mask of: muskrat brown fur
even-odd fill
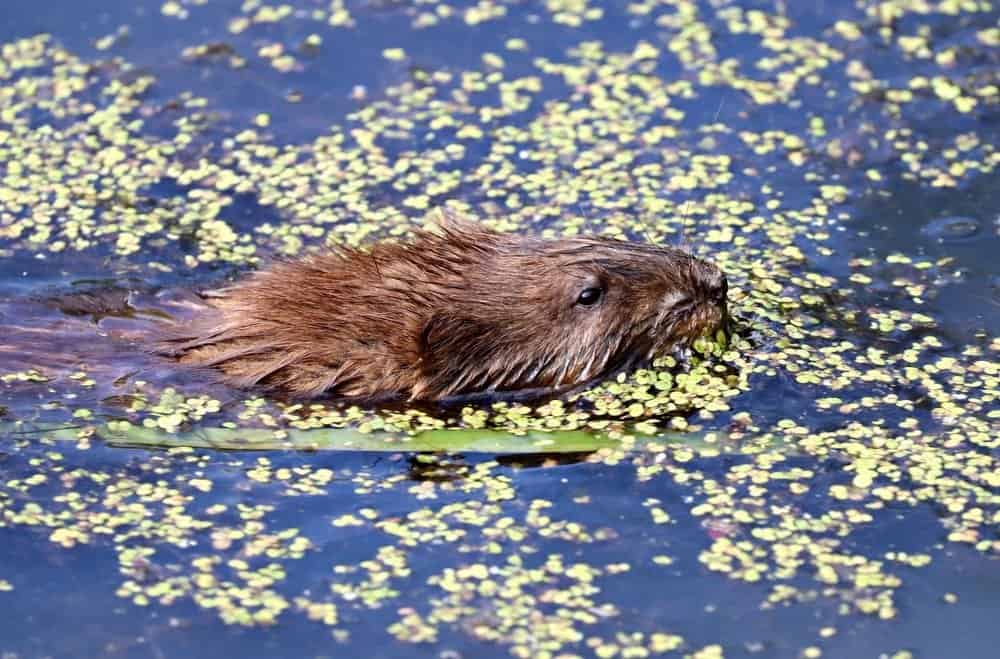
[[[528,390],[555,391],[584,383],[684,345],[725,323],[727,282],[720,269],[677,248],[591,237],[551,240],[495,232],[447,213],[439,232],[420,230],[407,242],[380,242],[367,250],[340,248],[288,262],[278,262],[219,292],[193,322],[172,327],[155,349],[188,365],[217,368],[230,386],[262,388],[296,396],[326,395],[366,399],[400,396],[415,400],[436,400],[477,393],[498,394]]]

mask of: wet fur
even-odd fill
[[[408,242],[381,242],[366,250],[342,248],[288,262],[277,263],[216,294],[205,311],[188,324],[171,326],[153,348],[188,365],[218,368],[227,384],[309,397],[320,395],[370,399],[396,395],[413,400],[438,400],[465,394],[559,389],[592,380],[632,361],[659,355],[721,324],[725,316],[725,278],[716,267],[677,249],[591,237],[552,240],[493,232],[470,222],[451,217],[438,232],[420,231]],[[602,300],[591,308],[576,304],[581,289],[595,286],[604,289]]]

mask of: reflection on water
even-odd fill
[[[548,2],[260,2],[243,0],[38,3],[6,0],[0,11],[0,204],[0,610],[0,655],[8,656],[368,656],[653,656],[987,656],[996,642],[998,350],[996,20],[986,3]],[[447,199],[505,230],[563,233],[590,231],[686,245],[726,270],[742,340],[679,366],[625,376],[572,400],[371,409],[322,401],[269,400],[215,385],[210,373],[179,369],[142,349],[157,321],[188,315],[199,292],[260,264],[327,244],[363,244],[402,233]],[[51,40],[15,41],[42,31]]]
[[[166,319],[181,320],[193,309],[195,295],[186,291],[143,292],[109,283],[80,282],[75,290],[57,293],[43,291],[38,297],[0,302],[0,356],[8,382],[9,407],[23,417],[38,404],[30,386],[23,387],[27,398],[21,401],[17,382],[48,382],[53,393],[72,380],[87,380],[91,385],[82,401],[78,394],[70,394],[71,405],[92,405],[100,403],[112,406],[134,393],[134,380],[154,381],[156,390],[183,384],[210,387],[212,380],[203,373],[185,372],[148,354],[145,346],[156,331],[158,323]]]

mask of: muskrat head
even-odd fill
[[[465,273],[465,290],[451,299],[447,308],[432,314],[420,335],[420,369],[424,379],[413,395],[420,398],[424,388],[440,397],[464,393],[559,389],[579,385],[687,346],[699,336],[726,324],[727,281],[720,269],[679,249],[603,238],[577,238],[548,241],[478,231],[482,258]]]

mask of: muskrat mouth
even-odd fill
[[[732,322],[725,302],[717,303],[700,301],[672,309],[656,322],[652,333],[653,343],[646,352],[645,359],[650,360],[671,354],[685,361],[690,355],[692,344],[700,337],[712,334],[721,329],[728,340],[732,331]]]

